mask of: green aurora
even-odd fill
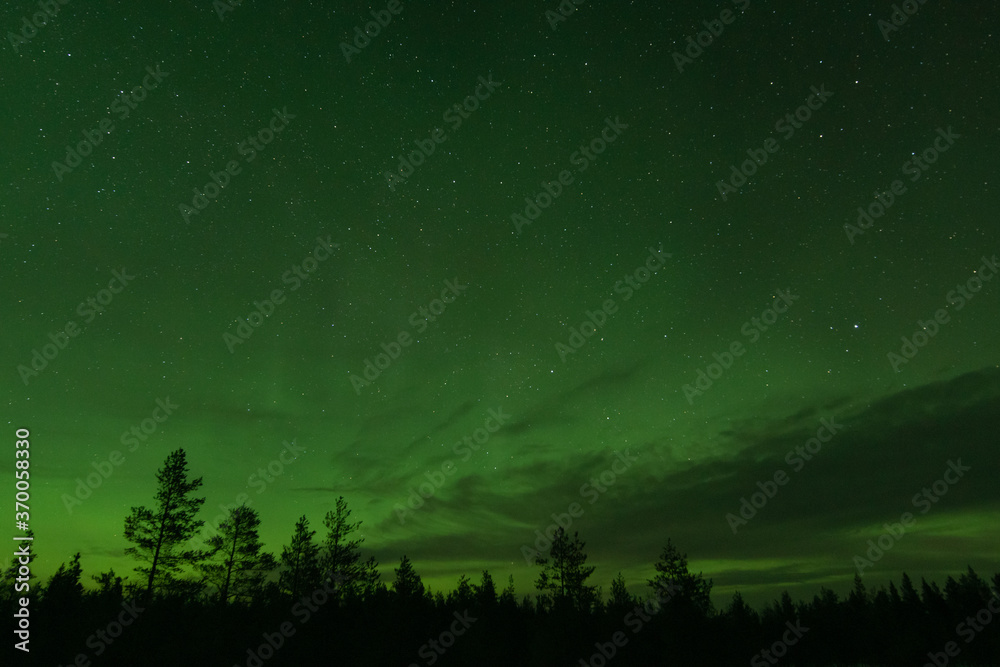
[[[5,44],[6,149],[0,203],[3,406],[9,452],[20,427],[31,431],[31,519],[41,580],[80,550],[86,577],[108,569],[131,575],[122,529],[130,507],[152,503],[156,472],[170,451],[183,447],[207,500],[200,518],[211,522],[245,496],[260,513],[266,548],[278,554],[303,513],[316,529],[338,496],[345,495],[387,580],[404,553],[434,591],[488,568],[499,584],[512,574],[519,594],[531,594],[538,571],[524,556],[556,519],[579,531],[604,592],[618,571],[640,593],[668,537],[713,584],[717,606],[739,589],[751,604],[848,588],[861,558],[868,587],[906,573],[940,582],[970,565],[985,575],[998,570],[997,426],[1000,402],[1000,281],[992,280],[997,253],[997,88],[989,84],[1000,62],[986,8],[929,2],[892,31],[890,2],[869,9],[820,3],[582,4],[558,21],[556,0],[531,7],[339,3],[115,5],[66,4],[32,36]],[[0,24],[16,35],[37,4],[5,7]],[[366,40],[353,41],[372,13],[392,19]],[[707,46],[691,49],[688,36],[723,27]],[[883,537],[909,511],[914,519],[899,537]],[[875,560],[866,555],[880,538],[891,546]],[[12,500],[13,462],[0,475]]]

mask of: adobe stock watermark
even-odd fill
[[[695,398],[701,396],[734,364],[735,360],[746,352],[746,348],[740,340],[734,340],[721,355],[717,352],[712,355],[716,362],[708,364],[704,369],[699,368],[694,384],[686,384],[681,387],[690,406]],[[759,317],[753,317],[742,325],[740,332],[749,339],[748,344],[756,343],[761,337],[788,309],[800,296],[792,294],[789,290],[777,290],[772,305],[764,309]]]
[[[524,197],[526,205],[522,213],[511,213],[510,218],[518,235],[524,225],[529,225],[539,218],[542,211],[548,208],[562,193],[565,187],[573,183],[574,177],[570,170],[564,169],[558,175],[558,180],[549,182],[541,181],[542,190],[533,197]],[[601,131],[600,136],[593,139],[586,145],[581,145],[569,157],[570,164],[576,167],[576,173],[583,173],[610,144],[614,143],[629,126],[623,122],[616,116],[613,122],[610,117],[605,117],[605,126]]]
[[[389,344],[383,342],[379,345],[383,351],[375,355],[374,362],[369,358],[364,359],[362,376],[351,373],[349,378],[356,395],[360,395],[361,389],[370,386],[402,353],[403,349],[409,347],[413,342],[413,336],[403,328]],[[408,323],[419,335],[429,327],[429,322],[435,322],[445,311],[448,305],[456,301],[469,286],[458,283],[458,278],[444,281],[445,288],[440,292],[440,297],[432,300],[425,306],[421,306],[409,316]]]
[[[214,200],[219,196],[222,190],[229,184],[233,177],[242,173],[242,167],[237,160],[229,160],[224,169],[217,172],[209,170],[209,181],[201,188],[195,187],[191,189],[194,193],[190,206],[184,203],[178,204],[178,209],[185,223],[189,223],[192,215],[198,215]],[[248,164],[288,126],[290,120],[297,116],[289,113],[286,106],[281,109],[272,108],[272,116],[267,125],[237,144],[237,153],[244,158],[244,163]]]
[[[226,18],[226,14],[234,11],[238,7],[242,5],[244,0],[213,0],[213,9],[219,18],[220,22],[224,22]]]
[[[577,7],[583,4],[587,0],[561,0],[555,10],[546,10],[544,16],[548,22],[552,30],[555,31],[560,23],[564,22],[577,11]]]
[[[750,660],[752,667],[764,667],[777,664],[788,652],[789,647],[796,645],[810,628],[802,625],[802,621],[797,619],[794,624],[790,621],[786,621],[786,629],[781,638],[777,640],[767,649],[763,649]]]
[[[17,34],[8,30],[7,39],[16,54],[20,46],[26,44],[37,35],[39,30],[48,24],[50,20],[56,17],[60,11],[60,6],[68,4],[70,0],[40,0],[37,4],[40,9],[31,15],[30,19],[26,16],[22,18],[21,30]]]
[[[112,450],[106,460],[90,463],[95,471],[90,473],[84,478],[76,478],[77,485],[72,496],[64,493],[61,498],[68,513],[72,514],[73,508],[82,505],[82,501],[89,499],[98,488],[125,462],[125,458],[120,450]],[[144,442],[158,429],[158,425],[166,421],[180,405],[172,403],[169,396],[164,399],[155,399],[156,406],[148,417],[122,434],[120,442],[128,447],[128,452],[133,452]]]
[[[863,556],[855,555],[853,560],[859,575],[863,575],[865,569],[870,568],[898,543],[907,530],[915,525],[916,519],[911,512],[903,512],[898,523],[883,523],[883,532],[875,539],[867,540],[868,549]],[[962,464],[960,458],[955,461],[949,460],[942,477],[923,489],[912,497],[911,504],[925,514],[946,495],[950,488],[963,478],[972,468]]]
[[[729,8],[720,11],[719,18],[701,21],[706,30],[687,37],[687,44],[683,54],[675,50],[672,55],[674,63],[679,73],[683,73],[684,67],[693,63],[716,38],[722,35],[727,25],[731,25],[737,18]],[[750,4],[750,0],[732,0],[738,11],[742,14]]]
[[[448,134],[440,128],[435,128],[426,139],[417,139],[413,142],[416,148],[407,154],[398,155],[397,174],[383,169],[383,175],[391,191],[395,192],[397,185],[404,184],[436,149],[437,145],[444,143],[448,138]],[[488,100],[502,82],[494,82],[490,73],[487,78],[479,77],[473,94],[466,97],[459,103],[454,104],[443,113],[442,120],[449,124],[452,132],[457,131],[466,119],[471,118],[471,114],[480,108],[480,103]]]
[[[434,665],[455,643],[457,638],[463,635],[478,618],[471,616],[469,610],[465,610],[461,615],[457,611],[453,613],[454,620],[447,629],[440,633],[436,639],[430,639],[418,649],[418,656],[424,659],[427,665]],[[408,667],[422,667],[417,663],[411,663]]]
[[[774,137],[770,137],[763,142],[763,147],[758,149],[750,148],[746,152],[749,157],[740,164],[739,168],[732,164],[728,183],[722,179],[716,182],[717,189],[723,200],[727,201],[728,195],[737,193],[742,186],[747,183],[747,179],[757,173],[759,167],[768,162],[769,154],[773,154],[780,150],[779,142]],[[819,110],[828,99],[833,96],[832,92],[826,90],[824,84],[818,89],[811,85],[811,93],[806,99],[805,103],[775,122],[775,131],[781,133],[785,141],[790,140],[798,129],[812,117],[813,112]]]
[[[585,509],[579,502],[571,502],[564,513],[550,515],[554,521],[543,530],[535,529],[536,538],[533,549],[527,544],[521,546],[521,552],[529,566],[534,565],[537,558],[544,555],[552,546],[552,542],[560,527],[568,533],[575,520],[584,515]],[[616,452],[611,466],[581,486],[579,492],[580,497],[588,500],[588,504],[593,505],[605,494],[631,466],[639,460],[626,449],[624,453]]]
[[[905,0],[902,5],[896,4],[892,5],[893,10],[889,17],[889,20],[879,19],[877,24],[883,37],[886,42],[890,41],[889,36],[891,33],[896,32],[909,20],[909,18],[917,13],[926,0]]]
[[[175,404],[168,398],[155,400],[157,407],[153,409],[151,416],[144,419],[137,425],[133,425],[130,430],[123,433],[120,438],[121,444],[128,447],[128,452],[134,452],[141,444],[146,442],[158,429],[159,425],[167,420],[180,405]]]
[[[665,585],[658,585],[654,590],[654,597],[641,603],[637,603],[623,618],[623,623],[634,635],[639,633],[673,598],[677,594],[682,592],[682,588],[678,584],[669,583]],[[587,658],[579,658],[577,667],[605,667],[609,661],[615,657],[621,649],[627,645],[630,639],[624,631],[619,630],[613,633],[607,642],[594,642],[596,652]]]
[[[745,496],[740,498],[739,516],[727,512],[725,519],[734,535],[751,520],[777,495],[779,488],[786,485],[790,480],[789,474],[784,469],[778,468],[768,480],[755,483],[759,490],[750,495],[749,499]],[[807,439],[803,445],[798,445],[786,453],[784,460],[792,469],[793,473],[801,471],[807,462],[820,452],[823,445],[831,441],[844,426],[837,423],[835,417],[822,418],[814,436]]]
[[[362,29],[361,25],[354,27],[354,34],[353,45],[342,41],[339,46],[348,64],[357,55],[371,43],[371,39],[378,36],[382,30],[392,22],[393,16],[399,15],[403,10],[399,0],[389,0],[384,10],[369,10],[373,20],[365,23]]]
[[[978,610],[975,616],[968,616],[956,625],[955,631],[968,645],[994,620],[994,616],[1000,615],[1000,596],[994,593],[989,599],[984,607]],[[961,653],[961,649],[956,641],[947,641],[942,652],[927,652],[928,661],[923,667],[946,667],[950,662],[950,658],[956,657]]]
[[[83,138],[75,146],[67,145],[65,159],[61,161],[53,161],[51,165],[57,181],[62,182],[64,176],[70,173],[83,162],[83,158],[91,155],[95,147],[102,143],[105,135],[114,131],[115,125],[111,117],[106,117],[96,123],[96,129],[85,129],[81,131]],[[156,89],[169,72],[162,72],[159,64],[153,69],[150,65],[145,68],[147,74],[143,79],[141,85],[135,87],[127,93],[123,92],[109,105],[110,111],[118,116],[120,121],[126,120],[132,112],[138,108],[138,104],[145,100],[150,92]]]
[[[124,633],[125,629],[132,625],[146,608],[138,606],[135,600],[121,602],[122,611],[118,613],[117,618],[112,620],[102,628],[96,630],[88,636],[85,643],[88,648],[93,650],[93,656],[99,657]],[[90,659],[87,653],[78,653],[70,665],[90,665]]]
[[[618,306],[612,298],[605,299],[597,311],[585,310],[585,320],[577,327],[571,326],[567,344],[560,341],[555,343],[555,350],[564,364],[568,355],[574,354],[583,347],[586,343],[606,322],[609,316],[618,312]],[[666,264],[665,258],[671,258],[671,253],[663,253],[662,244],[659,250],[648,246],[649,254],[644,263],[615,283],[613,290],[615,294],[623,294],[622,301],[627,301],[650,280],[651,276]]]
[[[274,289],[263,302],[253,301],[254,309],[244,318],[236,318],[235,335],[227,331],[222,334],[222,339],[231,354],[235,351],[235,346],[244,344],[264,322],[269,317],[275,312],[277,306],[284,304],[287,298],[283,289]],[[295,292],[300,288],[304,280],[308,280],[321,264],[331,256],[335,247],[339,249],[340,245],[331,241],[332,237],[328,235],[325,239],[317,236],[317,244],[309,254],[298,264],[294,264],[281,275],[282,284],[291,285],[287,292]]]
[[[274,483],[276,478],[281,476],[287,467],[298,460],[299,455],[305,453],[306,449],[295,444],[295,440],[291,442],[283,441],[283,448],[276,458],[271,460],[266,467],[260,467],[248,477],[247,485],[257,489],[257,495],[262,494],[266,489],[268,485]]]
[[[438,471],[430,470],[423,473],[427,480],[415,488],[411,487],[405,505],[398,503],[393,507],[400,524],[405,524],[406,516],[422,508],[437,492],[444,485],[447,478],[457,472],[454,460],[448,459],[442,463]],[[462,457],[461,462],[468,462],[475,452],[480,450],[494,433],[500,430],[505,423],[510,419],[510,415],[504,413],[502,407],[489,410],[483,425],[453,444],[452,449],[456,455]]]
[[[895,179],[890,185],[889,189],[881,193],[877,189],[874,193],[875,200],[865,207],[859,206],[857,210],[858,214],[855,226],[845,222],[844,227],[849,242],[853,245],[855,237],[861,235],[873,226],[874,221],[882,217],[898,198],[908,191],[901,179]],[[948,151],[961,136],[953,131],[952,127],[948,126],[947,131],[937,127],[937,136],[931,145],[922,151],[919,156],[915,153],[913,158],[904,162],[900,169],[903,175],[908,175],[911,182],[917,182],[932,166],[944,152]]]
[[[282,475],[286,467],[297,461],[299,456],[305,454],[307,449],[296,444],[294,438],[291,442],[283,441],[281,452],[265,466],[260,467],[248,477],[247,484],[261,488],[257,491],[258,495],[264,492],[269,484],[274,484],[276,478]],[[240,492],[235,498],[233,504],[219,503],[220,512],[212,519],[205,522],[200,533],[189,540],[188,544],[194,548],[204,548],[208,539],[218,534],[218,528],[221,522],[228,518],[232,510],[244,505],[251,506],[252,502],[250,495],[245,492]],[[286,459],[287,454],[291,460]],[[259,475],[260,479],[254,481]]]
[[[71,339],[76,337],[83,331],[74,320],[68,320],[58,332],[48,334],[49,342],[42,345],[40,350],[34,347],[29,365],[21,364],[16,368],[24,385],[28,386],[30,379],[38,376],[70,343]],[[85,323],[89,324],[110,305],[116,294],[120,294],[135,276],[127,273],[125,267],[112,271],[112,278],[108,283],[108,287],[100,290],[93,296],[86,299],[79,304],[76,311],[83,318]]]
[[[940,327],[949,322],[951,318],[946,309],[948,305],[954,305],[954,311],[958,313],[983,287],[985,282],[989,282],[997,274],[999,261],[995,254],[991,259],[981,256],[982,264],[964,284],[958,284],[945,295],[946,306],[935,311],[933,318],[926,320],[917,320],[918,329],[909,337],[901,336],[902,344],[898,354],[894,352],[887,353],[888,361],[895,372],[900,372],[900,367],[910,362],[917,354],[940,331]]]
[[[329,571],[323,580],[323,584],[307,595],[302,595],[298,601],[291,607],[290,612],[299,622],[300,626],[304,626],[320,608],[336,596],[339,591],[339,587],[346,579],[342,574]],[[262,667],[265,662],[273,657],[284,645],[286,641],[295,635],[297,629],[291,621],[283,621],[274,632],[264,632],[260,634],[264,641],[257,646],[246,649],[246,658],[242,664],[246,667]]]

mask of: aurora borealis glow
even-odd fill
[[[389,575],[403,553],[435,591],[487,568],[501,584],[513,573],[519,594],[531,594],[537,571],[523,556],[556,517],[570,517],[605,588],[619,571],[640,592],[669,536],[726,601],[737,588],[753,603],[849,587],[859,556],[907,511],[916,520],[864,574],[873,583],[907,573],[940,580],[967,567],[996,572],[1000,499],[996,490],[1000,352],[997,209],[997,51],[988,9],[957,3],[926,3],[896,27],[891,2],[864,8],[825,3],[579,4],[553,18],[560,5],[328,4],[307,0],[272,7],[262,3],[64,4],[32,37],[5,41],[6,147],[0,203],[3,403],[9,452],[18,427],[31,430],[36,572],[44,580],[79,549],[85,573],[132,573],[121,528],[130,507],[151,502],[157,467],[182,446],[208,500],[200,519],[213,520],[244,494],[259,511],[266,548],[278,553],[303,513],[316,525],[340,494],[348,498],[371,552]],[[14,3],[0,12],[0,28],[18,35],[38,3]],[[77,493],[89,474],[101,483]],[[12,464],[0,476],[13,489]]]

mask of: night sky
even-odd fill
[[[779,596],[810,597],[823,585],[845,592],[868,547],[909,511],[915,518],[878,561],[861,568],[869,586],[907,573],[940,581],[972,564],[983,576],[998,570],[997,416],[1000,398],[1000,237],[997,222],[998,52],[991,9],[974,3],[910,2],[892,25],[893,3],[762,2],[582,4],[534,3],[236,3],[65,3],[41,28],[24,28],[38,3],[10,3],[2,9],[5,160],[0,167],[1,401],[9,452],[18,428],[30,429],[35,571],[44,580],[80,550],[85,574],[132,574],[121,529],[131,506],[152,505],[156,472],[171,451],[182,447],[208,501],[199,517],[210,521],[245,493],[260,513],[265,546],[277,555],[303,513],[317,529],[338,495],[345,496],[387,581],[404,553],[435,591],[488,568],[501,585],[513,573],[519,594],[532,594],[539,568],[526,565],[525,550],[562,513],[573,520],[604,588],[620,570],[639,593],[669,537],[714,584],[717,605],[738,589],[755,605]],[[111,475],[77,504],[78,483],[101,467]],[[761,505],[748,521],[740,516],[742,498]],[[1,475],[13,497],[13,457]]]

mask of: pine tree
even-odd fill
[[[618,613],[630,610],[635,606],[636,600],[634,596],[628,592],[625,580],[620,571],[611,584],[610,599],[608,605],[609,609]]]
[[[585,565],[587,557],[584,551],[585,543],[580,540],[577,532],[571,540],[566,534],[564,529],[560,527],[553,538],[548,558],[536,557],[536,564],[544,567],[536,582],[537,589],[541,592],[540,601],[546,608],[554,608],[563,604],[582,611],[590,611],[596,599],[596,587],[586,585],[586,581],[594,571],[594,567]]]
[[[378,571],[378,563],[374,556],[370,556],[362,566],[361,581],[361,595],[367,599],[371,599],[387,590],[381,580],[381,576]]]
[[[786,622],[795,620],[798,615],[796,608],[788,591],[784,590],[779,599],[773,600],[771,604],[766,607],[760,615],[762,626],[775,629],[783,626]]]
[[[737,590],[734,594],[725,612],[726,616],[741,625],[755,625],[759,619],[757,612],[752,609],[745,601],[741,593]]]
[[[902,576],[900,588],[900,593],[903,604],[912,611],[920,610],[921,604],[921,599],[912,582],[911,578],[904,572]]]
[[[97,599],[112,602],[121,602],[124,598],[124,581],[122,577],[116,575],[113,569],[109,569],[107,572],[103,572],[97,575],[90,576],[98,585],[97,589],[90,594]]]
[[[779,607],[783,617],[787,620],[792,620],[798,616],[796,608],[788,591],[784,590],[781,595]]]
[[[854,573],[853,588],[847,600],[852,607],[854,614],[864,614],[869,606],[869,596],[860,574]]]
[[[942,593],[937,583],[933,582],[928,583],[926,579],[922,577],[922,581],[921,596],[923,604],[925,610],[935,622],[939,620],[947,617],[947,606]]]
[[[351,511],[347,506],[346,500],[341,496],[336,501],[335,509],[328,512],[323,521],[328,531],[324,545],[325,549],[321,559],[321,564],[324,576],[330,577],[338,584],[335,590],[351,592],[357,594],[370,583],[372,569],[376,565],[371,558],[367,564],[361,561],[360,545],[364,539],[350,539],[360,526],[361,522],[353,523],[349,521]]]
[[[978,575],[971,566],[967,566],[967,572],[961,575],[958,581],[959,585],[959,593],[962,604],[962,608],[966,610],[977,610],[983,606],[989,601],[990,595],[990,588],[988,583]]]
[[[219,524],[219,532],[208,540],[208,545],[212,551],[208,561],[197,566],[218,589],[220,603],[226,605],[231,600],[249,600],[259,592],[268,573],[276,567],[276,562],[272,554],[263,551],[258,532],[260,520],[256,510],[245,504],[231,509],[229,515]]]
[[[456,589],[450,592],[446,600],[448,605],[452,607],[469,607],[475,599],[472,583],[467,575],[461,574],[458,581]]]
[[[498,597],[498,603],[506,609],[513,612],[517,607],[517,602],[513,575],[511,574],[508,578],[508,583]]]
[[[279,585],[284,592],[295,599],[318,588],[322,582],[319,549],[313,538],[316,531],[310,531],[307,518],[304,514],[297,521],[290,545],[284,547],[281,556],[281,564],[285,567],[279,576]]]
[[[84,588],[81,582],[82,568],[80,563],[81,553],[77,552],[69,564],[62,563],[46,585],[42,598],[44,603],[55,609],[67,611],[76,608],[82,600],[84,592]]]
[[[483,570],[481,582],[478,586],[474,586],[475,595],[478,602],[483,608],[491,608],[495,606],[497,602],[497,593],[494,581],[488,570]]]
[[[692,608],[703,616],[709,616],[713,609],[710,594],[712,583],[710,579],[706,581],[701,573],[695,575],[689,572],[686,554],[680,553],[668,539],[659,560],[655,565],[657,574],[648,583],[661,599],[669,599],[671,605],[676,604]]]
[[[189,496],[202,485],[201,477],[188,482],[186,454],[182,448],[169,454],[163,467],[157,473],[158,486],[155,512],[143,506],[131,508],[131,514],[125,519],[124,538],[136,545],[125,549],[125,553],[150,564],[136,567],[135,571],[146,575],[145,600],[150,600],[156,587],[168,588],[185,565],[195,565],[205,557],[206,553],[201,550],[182,549],[183,545],[196,534],[204,522],[194,519],[205,499]]]
[[[898,611],[902,605],[902,599],[898,590],[893,581],[889,581],[889,597],[892,608],[898,613]]]
[[[395,568],[395,580],[392,585],[392,590],[394,594],[403,599],[410,600],[414,600],[422,598],[425,594],[425,588],[420,577],[413,568],[412,564],[406,555],[402,555],[400,563],[400,567]]]

